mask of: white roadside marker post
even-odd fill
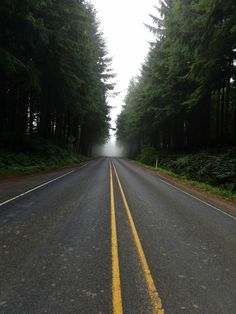
[[[156,162],[155,166],[156,170],[159,162],[158,158],[156,158]]]

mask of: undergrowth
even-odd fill
[[[172,175],[176,175],[184,180],[188,180],[191,184],[202,188],[206,190],[210,190],[229,199],[236,199],[236,147],[224,148],[217,150],[208,150],[189,153],[169,153],[155,150],[155,149],[147,146],[138,157],[137,160],[143,163],[154,167],[157,159],[158,161],[158,168],[165,171],[169,171]]]
[[[68,151],[65,147],[58,145],[55,143],[36,138],[26,142],[20,148],[14,149],[14,150],[10,148],[6,149],[2,148],[0,150],[0,176],[5,176],[18,174],[25,173],[31,173],[51,169],[63,168],[63,167],[76,165],[83,161],[90,159],[79,154]]]

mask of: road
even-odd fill
[[[28,176],[0,186],[0,313],[57,313],[95,313],[99,314],[110,313],[118,314],[125,313],[137,314],[141,313],[176,314],[182,313],[231,314],[236,313],[236,219],[176,188],[157,176],[124,160],[113,158],[100,158],[72,171],[66,170],[62,172]]]

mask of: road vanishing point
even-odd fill
[[[221,208],[215,207],[177,188],[151,172],[125,160],[114,158],[99,158],[72,170],[63,170],[14,178],[0,182],[0,313],[35,314],[42,313],[121,314],[162,313],[177,314],[185,313],[218,314],[236,314],[236,219]]]

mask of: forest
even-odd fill
[[[111,62],[95,11],[91,4],[83,0],[60,1],[52,0],[1,0],[0,9],[0,149],[8,147],[22,149],[28,143],[41,139],[61,143],[72,150],[89,156],[93,143],[103,142],[109,136],[109,107],[107,103],[107,96],[113,87],[111,80],[113,76],[110,66]]]
[[[130,84],[123,109],[117,120],[117,138],[128,145],[130,156],[143,151],[144,147],[149,147],[160,150],[180,152],[190,152],[194,150],[228,146],[236,146],[236,2],[232,0],[166,0],[160,2],[156,16],[151,15],[154,24],[146,26],[155,34],[155,42],[151,43],[150,50],[142,68],[141,74],[133,79]]]

